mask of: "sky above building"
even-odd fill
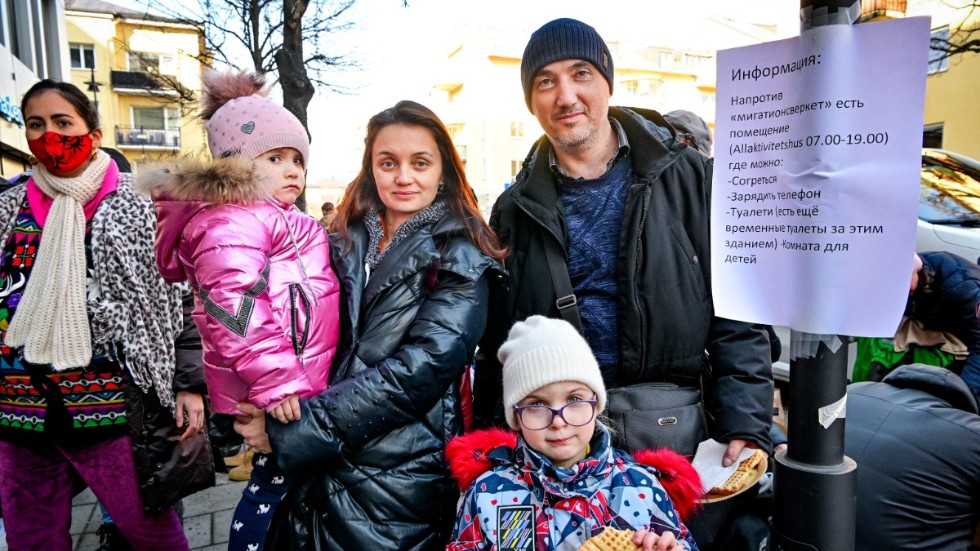
[[[360,0],[349,13],[355,27],[331,39],[327,46],[330,55],[344,54],[360,63],[358,68],[330,75],[331,81],[344,88],[346,93],[320,90],[309,107],[309,125],[312,136],[309,183],[331,178],[348,181],[358,166],[364,126],[370,116],[405,98],[425,104],[432,87],[438,80],[438,70],[453,46],[452,37],[460,25],[467,25],[500,30],[501,34],[515,37],[514,55],[519,56],[529,35],[547,21],[560,17],[572,17],[593,25],[603,37],[608,39],[695,49],[707,39],[697,31],[706,17],[713,15],[738,21],[777,26],[780,36],[792,36],[798,32],[798,3],[785,0],[688,0],[684,2],[669,2],[665,0],[479,0],[409,0],[409,7],[403,7],[402,0]],[[520,94],[520,82],[501,83],[502,93]],[[118,4],[145,8],[148,0],[116,0]],[[150,0],[155,4],[177,0]],[[248,67],[247,59],[242,59],[241,66]]]
[[[457,44],[452,42],[456,27],[463,25],[497,29],[516,38],[513,54],[519,56],[530,34],[547,21],[560,17],[571,17],[590,23],[607,39],[694,48],[706,37],[698,36],[697,30],[704,19],[711,15],[780,26],[785,37],[795,34],[798,28],[798,12],[794,3],[783,0],[705,0],[684,2],[607,0],[603,2],[572,0],[497,0],[493,1],[447,0],[409,0],[409,8],[403,8],[400,0],[362,0],[353,12],[358,26],[338,42],[339,47],[349,46],[351,55],[360,61],[360,69],[337,75],[337,82],[350,88],[350,94],[325,93],[314,100],[310,110],[310,128],[313,135],[310,181],[315,182],[323,178],[349,179],[358,165],[361,151],[352,148],[362,143],[364,126],[370,116],[405,98],[426,104],[432,85],[438,82],[438,72],[442,62]],[[521,94],[520,83],[516,81],[501,84],[502,93]],[[340,139],[341,134],[357,133],[356,142]]]

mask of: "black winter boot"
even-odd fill
[[[132,547],[119,530],[115,524],[111,523],[105,523],[100,526],[96,532],[100,539],[100,545],[95,551],[133,551]]]

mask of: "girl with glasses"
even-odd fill
[[[697,550],[696,544],[681,520],[691,513],[701,493],[700,478],[686,459],[668,450],[638,452],[636,459],[610,445],[610,431],[597,418],[606,404],[606,393],[597,362],[584,338],[565,321],[533,316],[514,325],[497,355],[503,367],[503,395],[507,422],[517,433],[497,429],[478,432],[454,439],[447,448],[447,459],[465,494],[448,550],[575,550],[608,527],[635,531],[634,543],[646,551]]]

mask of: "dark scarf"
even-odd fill
[[[365,261],[371,270],[375,270],[387,253],[398,243],[417,232],[421,228],[442,218],[448,211],[448,205],[441,201],[436,201],[414,215],[397,229],[391,241],[385,249],[379,252],[381,242],[383,235],[380,212],[375,208],[370,209],[363,220],[369,236],[369,242]]]

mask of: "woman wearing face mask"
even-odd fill
[[[253,415],[250,423],[239,422],[236,427],[257,450],[273,449],[282,468],[301,473],[275,522],[266,549],[417,550],[444,550],[451,531],[458,495],[443,457],[444,442],[461,430],[458,384],[486,324],[488,285],[497,276],[503,251],[481,216],[448,131],[431,110],[406,100],[370,119],[361,171],[346,191],[331,233],[331,256],[341,287],[340,337],[327,391],[301,401],[301,416],[289,424],[278,423],[247,404],[238,408]]]
[[[143,550],[188,549],[186,536],[170,504],[189,492],[213,483],[213,462],[200,432],[204,418],[200,341],[193,323],[184,323],[180,289],[166,284],[154,267],[155,219],[151,203],[132,192],[128,178],[99,147],[102,135],[93,105],[76,86],[42,79],[22,99],[28,145],[37,161],[31,178],[0,196],[0,417],[0,492],[9,549],[70,550],[71,491],[80,481],[89,486],[134,548]]]

